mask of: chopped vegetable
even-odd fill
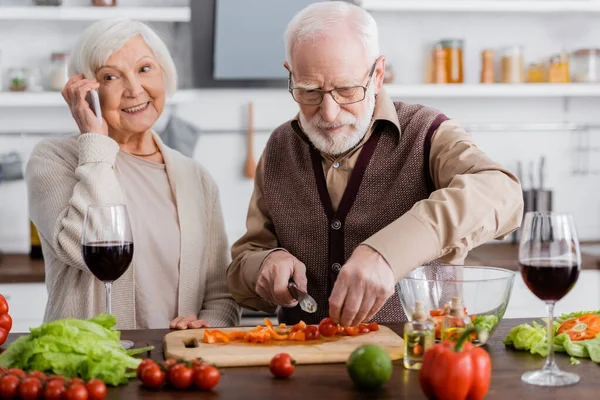
[[[18,368],[28,371],[34,370],[62,375],[68,377],[80,377],[86,380],[97,378],[106,383],[114,386],[127,383],[129,378],[135,377],[137,373],[128,371],[137,368],[140,360],[130,356],[153,349],[149,347],[125,351],[120,344],[120,332],[114,329],[116,318],[111,315],[102,314],[96,317],[87,320],[71,319],[59,320],[44,324],[37,328],[32,328],[29,335],[20,337],[7,348],[0,356],[0,365],[10,368]]]
[[[565,333],[574,341],[587,340],[595,338],[600,332],[600,317],[594,314],[584,314],[584,315],[569,319],[563,322],[560,326],[557,332],[558,334]]]
[[[570,357],[570,364],[573,365],[579,365],[581,363],[580,360],[574,357]]]

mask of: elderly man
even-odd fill
[[[284,66],[289,72],[289,90],[300,109],[298,116],[277,128],[272,134],[257,168],[254,191],[247,216],[247,232],[232,248],[233,261],[228,270],[228,286],[235,300],[244,307],[272,312],[280,305],[280,322],[293,323],[301,319],[308,323],[317,323],[326,316],[343,325],[355,325],[363,321],[394,322],[406,320],[395,286],[398,281],[415,267],[434,261],[461,264],[470,249],[491,239],[507,234],[519,227],[523,208],[520,184],[512,174],[487,157],[456,122],[432,108],[392,101],[382,88],[386,58],[379,54],[377,26],[373,18],[363,9],[345,2],[313,3],[297,14],[289,24],[285,35],[287,56]],[[290,279],[316,299],[319,310],[312,315],[301,310],[286,288]]]

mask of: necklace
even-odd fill
[[[158,147],[156,145],[156,148],[154,152],[146,154],[141,154],[130,152],[130,154],[135,156],[142,157],[148,157],[157,154],[159,151]]]

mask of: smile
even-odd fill
[[[121,110],[127,113],[135,113],[143,110],[147,108],[150,103],[151,102],[146,102],[141,104],[130,108],[123,109]]]

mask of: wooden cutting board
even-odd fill
[[[339,336],[303,342],[295,341],[280,341],[272,340],[267,343],[253,344],[241,341],[234,341],[227,344],[220,343],[210,344],[202,343],[204,329],[184,330],[170,333],[164,336],[164,352],[165,358],[173,358],[185,360],[200,358],[219,367],[263,366],[268,365],[273,356],[278,353],[285,352],[289,354],[300,364],[345,363],[353,351],[358,347],[364,344],[376,344],[386,350],[392,360],[402,359],[403,355],[403,339],[387,327],[380,325],[380,330],[356,336]],[[254,328],[224,328],[220,330],[226,333],[237,330],[248,331]],[[199,342],[197,347],[185,347],[193,344],[195,338]]]

